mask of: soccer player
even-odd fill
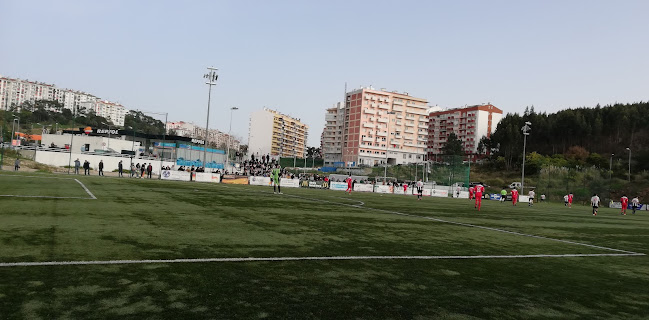
[[[504,187],[501,191],[501,195],[500,202],[503,203],[505,202],[507,194],[507,192]]]
[[[516,206],[518,199],[518,190],[515,188],[513,188],[511,192],[512,198],[513,207],[514,206]]]
[[[568,196],[568,206],[570,209],[573,201],[573,197],[574,197],[571,191]]]
[[[628,201],[629,201],[628,197],[624,194],[623,195],[621,198],[621,215],[626,215],[626,211],[628,206]]]
[[[566,195],[564,195],[564,206],[567,207],[568,205],[569,197],[566,193]]]
[[[534,198],[535,194],[534,190],[530,190],[528,194],[529,199],[528,204],[528,206],[533,206]]]
[[[271,177],[274,184],[273,183],[274,194],[278,194],[276,193],[282,194],[281,192],[280,179],[280,166],[276,164],[275,168],[272,169],[271,173]]]
[[[591,203],[593,210],[593,214],[594,216],[597,215],[598,207],[599,207],[600,199],[597,195],[598,194],[594,194],[592,198],[591,199]]]
[[[631,200],[632,210],[632,214],[635,214],[636,209],[640,208],[639,207],[639,200],[638,195]]]
[[[477,184],[479,185],[476,185],[474,190],[475,192],[475,203],[474,208],[477,208],[479,212],[481,209],[481,205],[482,195],[484,191],[484,186],[481,185],[481,184]]]
[[[408,184],[405,182],[404,181],[403,188],[404,194],[407,194]]]
[[[474,187],[472,186],[471,185],[468,189],[469,194],[469,198],[470,200],[473,199],[474,193]]]
[[[346,180],[347,184],[348,184],[348,188],[345,190],[350,194],[351,194],[353,186],[353,180],[350,175]]]
[[[423,195],[423,183],[421,179],[420,178],[418,182],[417,180],[416,186],[418,195],[418,200],[421,200]]]

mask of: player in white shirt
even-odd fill
[[[598,194],[594,194],[592,198],[591,199],[591,203],[593,210],[593,215],[597,215],[598,207],[599,207],[600,199],[597,195]]]
[[[566,206],[567,208],[569,200],[569,196],[567,194],[565,195],[564,196],[564,206]]]
[[[534,198],[535,194],[534,190],[530,190],[528,194],[529,198],[528,206],[533,206]]]
[[[418,200],[420,200],[422,199],[423,191],[423,187],[424,185],[421,179],[420,178],[418,182],[417,180],[416,186],[418,195]]]
[[[635,212],[640,206],[639,198],[636,196],[631,200],[632,210],[632,214],[635,214]]]

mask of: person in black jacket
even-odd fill
[[[118,164],[118,173],[119,177],[123,177],[123,164],[121,159]]]
[[[83,165],[84,171],[84,175],[90,175],[90,163],[86,160],[85,160]]]
[[[103,165],[103,160],[100,160],[100,162],[98,166],[98,175],[100,176],[104,176],[103,172],[104,164]]]

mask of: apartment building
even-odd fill
[[[495,130],[503,115],[503,111],[488,103],[486,104],[470,106],[445,110],[439,107],[434,107],[429,110],[428,146],[428,152],[429,158],[442,154],[442,149],[446,143],[449,135],[454,132],[462,142],[466,154],[476,154],[478,143],[483,136],[489,137]]]
[[[338,102],[333,107],[326,110],[325,119],[326,123],[321,136],[321,148],[323,155],[325,166],[332,166],[338,162],[342,162],[342,155],[344,116],[345,109],[343,102]]]
[[[33,103],[39,100],[48,100],[57,101],[62,104],[64,109],[68,109],[75,115],[80,112],[92,110],[98,114],[104,116],[118,126],[123,126],[125,116],[128,110],[119,104],[102,100],[94,95],[79,91],[59,88],[51,84],[19,79],[8,78],[0,76],[0,110],[8,110],[13,106],[19,107],[25,102],[29,102]],[[53,111],[63,111],[61,110],[50,110]]]
[[[400,164],[420,162],[424,160],[427,140],[428,125],[427,100],[410,96],[407,92],[401,93],[395,91],[389,92],[384,89],[378,90],[368,87],[346,93],[343,126],[342,160],[349,166],[362,165],[376,166],[386,163],[391,164]]]
[[[228,138],[231,140],[229,141],[231,149],[239,150],[241,142],[230,135],[227,134],[215,129],[209,129],[209,138],[205,138],[205,127],[201,127],[191,122],[178,121],[176,122],[167,122],[167,132],[169,133],[173,130],[178,136],[205,139],[212,145],[216,146],[218,148],[227,147],[228,143]]]
[[[251,113],[249,131],[249,154],[259,156],[269,154],[273,157],[304,157],[306,153],[306,145],[308,133],[308,126],[300,121],[300,119],[291,117],[274,110],[263,108],[265,109]]]

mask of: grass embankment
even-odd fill
[[[224,185],[78,176],[98,200],[64,199],[0,198],[0,262],[42,261],[259,257],[454,255],[600,254],[617,252],[608,250],[387,213],[398,212],[503,229],[644,253],[649,247],[649,216],[646,211],[633,216],[619,216],[616,210],[604,209],[594,218],[588,207],[576,206],[571,209],[551,204],[518,207],[487,200],[479,213],[468,200],[433,198],[416,201],[414,197],[355,193],[350,196],[336,191],[283,188],[284,195],[273,195],[269,187]],[[0,267],[0,315],[9,318],[371,318],[536,318],[639,319],[649,314],[649,259],[645,256],[607,257],[608,256],[500,259],[367,260],[177,263],[117,265]],[[39,192],[44,195],[88,195],[79,185],[47,175],[8,177],[6,172],[0,178],[3,193]]]

